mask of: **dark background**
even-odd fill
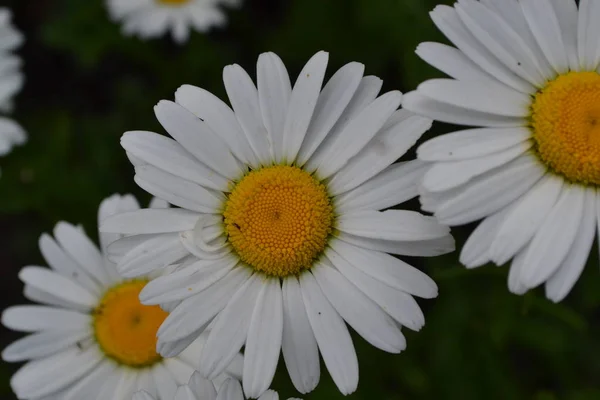
[[[422,80],[440,75],[417,58],[413,51],[420,41],[444,41],[427,16],[438,0],[246,0],[240,9],[227,11],[231,22],[224,28],[205,34],[193,33],[187,45],[177,46],[169,39],[146,41],[122,37],[118,26],[110,22],[101,0],[0,0],[0,5],[12,8],[17,26],[26,34],[27,42],[19,51],[25,62],[26,86],[17,98],[14,116],[29,131],[30,143],[0,160],[3,175],[0,179],[0,308],[23,302],[17,272],[24,265],[44,265],[36,243],[41,232],[49,232],[59,219],[83,224],[90,235],[96,239],[96,210],[101,199],[115,192],[133,192],[144,202],[150,198],[134,185],[132,169],[118,141],[124,131],[136,129],[161,131],[151,109],[159,99],[172,99],[175,90],[183,83],[201,86],[224,98],[221,74],[224,65],[238,63],[253,73],[259,53],[270,50],[281,55],[293,79],[310,56],[321,49],[331,52],[328,75],[349,61],[366,63],[366,73],[384,78],[384,89],[413,90]],[[410,260],[438,281],[440,298],[421,302],[428,322],[419,334],[405,330],[409,346],[402,355],[390,355],[373,348],[355,334],[361,372],[359,388],[352,399],[470,399],[600,400],[600,275],[596,246],[588,266],[570,296],[562,304],[551,304],[539,289],[522,297],[510,294],[506,288],[507,268],[488,266],[469,272],[458,264],[457,254],[425,260]],[[305,399],[343,399],[325,371],[319,387]],[[18,366],[0,363],[0,399],[13,399],[8,380]],[[296,395],[285,373],[279,372],[274,387],[286,397]],[[21,335],[0,328],[0,344],[2,348]],[[473,226],[454,229],[459,249]],[[437,123],[429,136],[449,131],[451,127]]]

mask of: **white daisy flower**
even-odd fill
[[[425,319],[412,295],[429,298],[437,296],[437,285],[423,273],[387,253],[416,256],[431,256],[453,251],[454,244],[448,229],[433,218],[405,210],[385,210],[417,195],[416,183],[425,163],[418,161],[394,164],[430,126],[431,120],[398,109],[402,96],[396,90],[377,97],[383,82],[374,76],[363,77],[364,65],[354,62],[339,69],[321,91],[329,54],[320,51],[306,64],[293,88],[282,61],[273,53],[262,54],[257,61],[258,89],[240,65],[225,67],[224,82],[233,110],[209,92],[186,84],[176,92],[176,102],[162,101],[155,108],[157,119],[175,140],[150,132],[127,132],[121,141],[136,169],[135,180],[143,189],[181,208],[165,210],[142,210],[111,217],[100,227],[103,231],[137,235],[115,243],[119,251],[136,246],[118,261],[121,272],[131,277],[164,267],[190,253],[201,259],[149,284],[140,294],[143,304],[179,303],[158,331],[159,344],[179,346],[199,335],[207,324],[215,321],[200,360],[199,372],[209,379],[219,374],[234,355],[245,345],[243,385],[247,397],[257,398],[270,386],[281,350],[295,387],[303,394],[315,389],[319,379],[319,350],[338,388],[345,394],[355,391],[358,381],[358,362],[345,321],[374,346],[394,354],[403,350],[406,344],[398,323],[418,331]]]
[[[244,400],[242,389],[239,381],[232,378],[227,379],[217,390],[212,382],[204,378],[196,371],[190,379],[188,384],[179,387],[173,400]],[[279,394],[272,390],[268,390],[257,399],[260,400],[279,400]],[[157,400],[155,397],[144,391],[135,393],[132,400]],[[287,400],[302,400],[295,398],[290,398]]]
[[[421,201],[424,209],[433,212],[443,224],[460,225],[483,219],[462,250],[460,261],[471,269],[491,261],[499,265],[512,261],[508,281],[510,291],[521,294],[545,282],[546,297],[557,302],[567,295],[580,275],[588,257],[596,231],[596,216],[600,211],[597,187],[600,182],[600,39],[596,27],[600,19],[600,1],[581,0],[579,10],[574,0],[461,0],[452,7],[439,5],[431,14],[433,21],[457,48],[437,43],[421,43],[416,54],[454,79],[430,79],[404,98],[404,106],[413,111],[441,121],[480,128],[464,130],[432,139],[418,148],[418,158],[432,165],[423,179]]]
[[[168,313],[157,306],[145,306],[140,303],[138,294],[152,277],[146,276],[132,280],[123,278],[86,235],[82,228],[60,221],[54,229],[54,238],[47,234],[40,236],[40,250],[51,268],[28,266],[20,271],[19,277],[25,284],[24,294],[27,298],[43,305],[27,305],[10,307],[2,313],[2,322],[7,328],[32,334],[9,345],[2,353],[2,359],[11,362],[29,361],[11,378],[11,386],[19,399],[102,400],[129,400],[135,391],[143,389],[160,399],[172,399],[178,385],[186,383],[194,371],[205,338],[201,337],[176,358],[166,360],[156,352],[156,332]],[[99,220],[115,213],[140,208],[133,197],[116,195],[104,200],[99,209]],[[217,384],[231,376],[241,377],[242,356],[238,354],[222,376],[216,377]],[[117,236],[109,234],[100,234],[102,249]],[[156,201],[155,206],[161,206],[162,201]]]
[[[12,53],[15,49],[23,43],[23,36],[11,23],[12,14],[7,8],[0,8],[0,111],[7,112],[12,110],[13,97],[22,87],[24,82],[24,78],[21,72],[21,59]],[[4,117],[0,117],[0,156],[5,155],[10,152],[14,146],[23,144],[26,140],[26,135],[24,131],[16,122]]]
[[[240,5],[241,0],[107,0],[107,7],[112,20],[123,23],[123,32],[127,35],[136,35],[143,39],[148,39],[163,36],[170,31],[174,40],[179,43],[187,42],[192,29],[204,33],[214,26],[223,26],[226,22],[226,16],[221,5],[233,7]]]

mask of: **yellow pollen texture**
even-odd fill
[[[225,228],[231,245],[241,259],[256,270],[272,276],[285,277],[309,268],[325,247],[334,221],[333,208],[324,186],[309,174],[299,168],[291,166],[273,166],[250,172],[234,187],[225,204],[224,216]]]
[[[564,176],[567,180],[578,183],[600,185],[600,75],[595,72],[569,72],[548,83],[543,89],[536,94],[532,107],[532,122],[533,136],[538,154],[542,161],[554,172]]]
[[[93,311],[95,336],[100,347],[107,356],[122,364],[135,368],[139,368],[149,366],[163,359],[156,351],[156,345],[157,341],[156,334],[160,326],[168,314],[158,306],[147,306],[141,304],[138,297],[141,291],[148,281],[137,280],[123,283],[111,289],[105,294],[97,308]]]

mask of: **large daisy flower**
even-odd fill
[[[560,301],[567,295],[580,275],[588,257],[596,232],[598,206],[597,187],[600,183],[600,39],[595,26],[600,20],[600,1],[581,0],[579,10],[574,0],[461,0],[452,7],[439,5],[431,14],[433,21],[457,48],[437,43],[422,43],[416,51],[420,57],[454,79],[430,79],[404,98],[404,106],[412,111],[446,122],[480,128],[459,131],[430,140],[418,149],[418,158],[432,165],[423,179],[421,201],[424,209],[434,212],[440,221],[452,225],[460,225],[483,219],[462,250],[461,261],[470,269],[492,261],[500,265],[512,260],[508,281],[510,291],[520,294],[543,283],[549,300]]]
[[[21,59],[12,53],[15,49],[23,43],[23,37],[11,23],[12,14],[7,8],[0,8],[0,111],[4,112],[8,112],[12,110],[12,105],[13,97],[22,87],[24,81],[24,77],[20,71],[21,65]],[[4,117],[0,117],[0,156],[9,153],[14,146],[22,144],[26,141],[26,135],[23,129],[15,122],[10,119]]]
[[[151,276],[142,276],[132,280],[123,278],[86,235],[81,228],[61,221],[54,229],[54,238],[47,234],[40,236],[40,249],[50,268],[31,266],[23,268],[19,275],[25,286],[26,298],[42,304],[10,307],[2,313],[2,322],[7,328],[32,334],[9,345],[2,353],[3,360],[13,362],[29,361],[12,377],[11,386],[19,399],[102,400],[130,400],[135,391],[142,389],[162,400],[172,399],[178,385],[186,383],[195,369],[205,338],[199,338],[175,359],[165,359],[156,352],[156,332],[168,314],[159,307],[141,305],[138,294],[150,280]],[[140,208],[133,197],[115,195],[102,202],[99,211],[99,220],[115,213]],[[242,355],[238,354],[222,376],[216,377],[217,385],[231,376],[241,376]],[[119,237],[109,234],[100,234],[102,248]],[[162,201],[156,201],[155,206],[161,206]]]
[[[179,387],[173,400],[244,400],[242,389],[239,381],[232,378],[227,379],[217,390],[212,382],[204,378],[196,371],[190,379],[189,383]],[[157,400],[155,397],[144,391],[140,391],[135,394],[132,400]],[[279,396],[277,392],[269,390],[258,398],[258,400],[279,400]],[[301,400],[299,399],[291,398],[287,400]]]
[[[430,126],[431,120],[398,109],[402,96],[396,90],[377,97],[383,82],[374,76],[363,77],[364,65],[353,62],[339,69],[321,91],[329,54],[319,51],[303,68],[293,88],[283,63],[273,52],[260,55],[257,67],[258,90],[247,73],[238,65],[225,67],[223,79],[233,110],[209,92],[186,84],[176,92],[176,102],[162,101],[155,108],[157,119],[175,140],[150,132],[127,132],[121,141],[136,169],[135,180],[143,189],[181,208],[164,210],[140,210],[111,217],[101,226],[102,231],[136,235],[114,245],[138,244],[120,260],[119,269],[130,277],[167,265],[192,252],[199,260],[149,284],[140,294],[143,304],[180,302],[159,329],[159,345],[181,346],[195,338],[214,320],[198,370],[207,378],[218,376],[234,355],[245,345],[243,384],[247,397],[257,398],[270,386],[281,350],[288,370],[297,389],[304,394],[314,389],[319,379],[319,349],[332,378],[344,394],[355,391],[358,380],[358,360],[345,321],[374,346],[396,354],[406,347],[399,323],[417,331],[424,323],[423,315],[412,295],[428,298],[437,296],[437,285],[423,273],[387,253],[417,256],[437,255],[454,249],[449,229],[432,218],[406,209],[382,211],[417,195],[416,183],[425,163],[415,161],[390,165],[407,151]]]
[[[174,40],[179,43],[187,42],[191,28],[203,33],[213,26],[223,26],[226,22],[226,17],[220,5],[238,6],[241,0],[106,0],[109,13],[114,21],[123,23],[123,32],[127,35],[136,35],[143,39],[155,38],[164,35],[170,31]]]

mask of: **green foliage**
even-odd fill
[[[60,220],[81,223],[94,238],[98,202],[114,192],[133,192],[144,202],[150,197],[134,185],[132,168],[119,144],[119,135],[128,130],[162,130],[153,115],[153,105],[160,99],[171,99],[178,86],[185,83],[199,85],[224,98],[221,71],[226,64],[238,63],[252,72],[259,52],[271,50],[280,54],[294,77],[312,54],[321,49],[330,51],[330,72],[351,61],[364,62],[367,73],[383,77],[386,89],[413,90],[422,80],[440,75],[413,54],[418,42],[443,40],[427,14],[440,0],[247,0],[241,9],[228,11],[230,25],[205,35],[194,33],[186,46],[176,46],[168,38],[146,42],[121,36],[119,27],[109,20],[102,1],[60,0],[4,0],[4,4],[13,9],[17,24],[25,33],[28,41],[22,50],[28,83],[18,99],[15,116],[31,135],[29,143],[1,160],[2,174],[0,181],[0,225],[4,240],[2,248],[2,308],[21,301],[17,272],[22,265],[42,263],[36,239]],[[408,349],[401,355],[389,355],[375,349],[354,335],[361,368],[359,389],[352,399],[428,399],[493,400],[518,399],[551,400],[600,400],[600,349],[598,312],[600,301],[597,249],[584,274],[567,301],[557,305],[545,300],[541,289],[521,297],[509,294],[506,288],[507,268],[488,266],[469,272],[458,264],[457,253],[428,260],[409,260],[430,274],[439,284],[440,298],[421,302],[428,323],[420,333],[406,331]],[[322,366],[322,384],[306,399],[343,399]],[[0,399],[11,399],[8,381],[16,366],[0,363]],[[297,396],[285,373],[279,371],[274,386],[285,394]],[[472,227],[455,229],[459,249]],[[17,336],[3,329],[0,338],[2,348]],[[433,132],[440,133],[451,129],[438,123]]]

